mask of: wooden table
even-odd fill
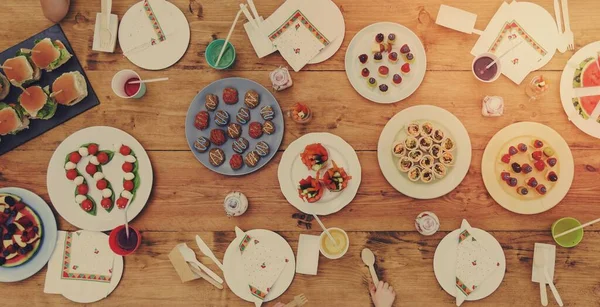
[[[534,242],[554,243],[549,234],[550,225],[559,218],[570,215],[585,222],[598,216],[597,199],[600,162],[599,141],[586,135],[568,122],[560,103],[558,85],[562,69],[572,52],[559,54],[542,70],[551,87],[550,95],[538,102],[529,102],[523,88],[503,77],[489,86],[476,81],[469,69],[472,57],[468,52],[478,38],[437,26],[434,21],[442,2],[479,14],[476,28],[483,29],[502,1],[458,0],[377,1],[336,0],[346,19],[346,34],[342,47],[331,59],[321,64],[307,66],[301,73],[293,73],[294,87],[275,94],[282,108],[288,108],[297,102],[308,103],[315,111],[314,121],[309,126],[299,126],[288,120],[282,146],[273,161],[259,172],[240,178],[217,175],[199,164],[189,150],[184,135],[184,120],[189,103],[199,90],[212,81],[229,76],[246,77],[269,87],[268,73],[286,62],[277,53],[258,60],[240,24],[231,39],[239,53],[234,69],[220,72],[210,69],[204,59],[204,51],[211,39],[225,38],[240,1],[222,0],[203,0],[203,16],[199,17],[188,10],[188,0],[172,0],[185,14],[191,26],[191,45],[181,61],[165,71],[155,72],[140,70],[119,54],[96,53],[91,50],[95,15],[100,9],[100,1],[73,0],[71,12],[61,24],[101,101],[100,105],[11,152],[0,157],[0,186],[16,186],[32,190],[49,202],[45,171],[52,153],[65,137],[85,127],[96,125],[114,126],[131,134],[143,144],[152,159],[155,177],[154,190],[146,208],[132,224],[143,232],[143,243],[138,252],[125,259],[126,267],[119,288],[97,305],[116,306],[250,306],[228,290],[220,291],[203,281],[181,284],[167,257],[168,251],[181,241],[195,247],[194,234],[201,234],[220,259],[234,236],[233,229],[236,225],[244,229],[264,228],[277,231],[288,240],[295,252],[300,233],[320,234],[316,222],[310,231],[299,228],[291,215],[297,211],[286,202],[280,191],[276,174],[282,151],[295,139],[308,132],[331,132],[347,140],[357,150],[363,171],[362,184],[354,201],[339,213],[322,218],[326,225],[341,227],[349,232],[351,246],[346,256],[336,262],[321,257],[318,276],[296,275],[291,287],[279,300],[286,302],[304,292],[313,306],[368,306],[370,302],[367,286],[370,278],[360,259],[360,250],[370,247],[377,256],[377,271],[381,279],[389,281],[398,293],[397,306],[453,306],[454,299],[443,291],[435,279],[432,263],[436,246],[448,232],[458,228],[462,219],[467,218],[474,227],[485,229],[498,239],[506,253],[507,269],[502,287],[486,299],[467,305],[512,306],[536,306],[540,303],[538,285],[530,282]],[[473,156],[469,174],[458,188],[441,198],[421,201],[408,198],[393,189],[382,176],[376,157],[377,140],[386,122],[396,113],[408,107],[423,104],[437,105],[454,113],[465,125],[471,137]],[[480,175],[482,153],[489,139],[501,128],[518,121],[537,121],[554,128],[568,141],[574,156],[576,174],[571,190],[562,202],[552,210],[535,216],[515,215],[495,203],[486,191]],[[380,105],[365,100],[353,90],[344,73],[344,55],[350,40],[363,27],[378,21],[394,21],[409,27],[420,37],[427,51],[428,71],[422,85],[412,96],[400,103]],[[568,306],[600,306],[600,232],[597,225],[586,230],[584,241],[574,249],[557,248],[555,282]],[[52,25],[43,16],[37,0],[3,0],[0,9],[0,49],[5,49]],[[2,301],[11,305],[66,305],[71,303],[59,295],[43,295],[45,269],[26,281],[0,286]],[[136,69],[145,78],[170,76],[170,81],[150,85],[146,95],[141,101],[125,101],[112,94],[110,81],[115,72],[126,68]],[[600,29],[594,20],[600,12],[599,1],[571,0],[570,13],[577,48],[600,38]],[[228,219],[222,207],[223,197],[231,190],[242,190],[250,200],[250,209],[243,217]],[[441,220],[441,231],[430,237],[421,236],[415,231],[413,222],[418,213],[427,210],[435,212]],[[485,95],[500,95],[506,99],[506,115],[489,120],[480,115],[480,102]],[[256,1],[258,9],[266,18],[278,7],[279,0]],[[114,0],[113,10],[120,18],[136,0]],[[60,230],[75,230],[57,214]],[[552,0],[537,1],[553,15]],[[205,256],[201,261],[218,270]],[[556,304],[548,290],[551,305]]]

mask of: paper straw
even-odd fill
[[[236,25],[240,15],[242,12],[241,10],[237,13],[232,26],[229,32],[223,45],[217,60],[215,66],[216,67],[218,67],[218,63],[219,64],[223,54],[229,41],[233,31]]]
[[[254,4],[253,0],[247,0],[248,4],[249,5],[252,12],[254,16],[255,21],[258,27],[259,26],[261,26],[257,23],[260,21],[260,17],[258,13],[255,5]]]
[[[155,82],[166,81],[170,79],[167,77],[163,77],[165,78],[160,78],[144,80],[133,81],[126,83],[129,84],[134,84],[147,83],[151,83]]]
[[[524,41],[522,40],[515,45],[510,48],[502,54],[501,55],[497,57],[497,59],[493,61],[493,62],[486,66],[486,70],[493,66],[494,64],[507,54],[512,50],[516,48],[518,46]]]
[[[563,232],[554,236],[555,239],[571,233],[598,222],[600,222],[600,218],[596,219],[587,223],[571,229]]]
[[[328,237],[333,243],[335,247],[337,247],[337,243],[331,234],[324,225],[321,221],[316,214],[312,214],[315,219],[326,234]]]
[[[255,20],[250,14],[250,13],[248,10],[246,5],[242,4],[240,4],[240,8],[243,13],[250,23],[252,27],[256,30],[258,30],[259,29],[256,23],[254,22]]]

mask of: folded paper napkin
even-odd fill
[[[239,250],[241,254],[246,280],[254,302],[258,305],[263,302],[265,298],[273,286],[280,276],[289,260],[279,251],[269,246],[268,242],[261,242],[261,238],[255,238],[248,235],[240,229],[236,227],[236,236],[241,239],[239,245]]]
[[[476,290],[500,265],[499,261],[473,236],[471,227],[467,221],[463,220],[459,237],[459,242],[457,250],[456,277],[456,305],[460,306],[468,296]]]
[[[71,232],[59,231],[56,247],[48,264],[44,292],[52,294],[62,294],[66,291],[73,293],[80,292],[89,291],[90,287],[94,291],[101,291],[109,294],[115,254],[111,250],[108,243],[108,237],[104,234],[100,232],[83,231]]]

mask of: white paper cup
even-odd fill
[[[331,259],[338,259],[342,257],[347,253],[349,246],[349,238],[346,232],[343,230],[339,228],[328,228],[328,231],[331,232],[335,230],[338,231],[342,232],[345,237],[346,241],[346,246],[342,252],[338,254],[331,254],[326,251],[323,247],[322,241],[323,243],[325,239],[326,240],[330,240],[326,233],[324,232],[321,233],[319,241],[319,247],[321,254],[323,254],[326,258]]]
[[[136,78],[140,80],[142,79],[136,72],[132,70],[126,69],[127,70],[122,70],[115,74],[112,80],[111,85],[112,89],[115,94],[121,98],[128,99],[132,98],[137,99],[143,97],[146,92],[146,86],[144,83],[140,84],[140,87],[136,93],[132,96],[127,95],[124,88],[127,81],[132,78]]]
[[[483,82],[488,83],[490,83],[496,81],[502,73],[502,69],[501,62],[495,54],[489,53],[484,53],[475,57],[473,61],[471,66],[471,70],[476,79]],[[495,76],[492,79],[488,80],[484,80],[475,74],[474,65],[476,61],[483,57],[489,57],[493,60],[497,60],[495,64],[496,64],[497,68],[497,72]]]

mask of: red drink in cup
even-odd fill
[[[131,84],[131,82],[140,81],[141,77],[134,71],[126,69],[127,70],[122,70],[115,74],[112,80],[111,85],[113,91],[118,97],[126,99],[134,98],[135,99],[143,97],[146,91],[146,87],[145,83]]]
[[[131,97],[137,94],[139,90],[141,85],[139,83],[135,84],[132,84],[129,82],[140,81],[140,79],[136,77],[134,77],[127,80],[124,86],[124,90],[127,96]]]
[[[484,53],[484,54],[477,56],[474,60],[472,64],[472,71],[475,77],[479,80],[483,82],[493,82],[499,77],[500,73],[500,61],[497,61],[488,68],[486,67],[498,59],[494,54],[488,53]]]

